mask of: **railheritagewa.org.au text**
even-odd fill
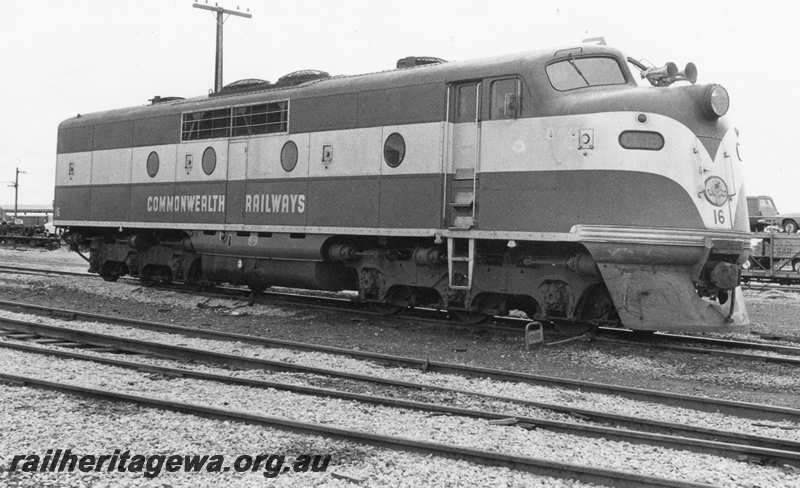
[[[331,459],[331,454],[301,454],[294,456],[273,453],[243,454],[231,458],[221,454],[132,454],[129,450],[115,449],[113,453],[99,454],[86,454],[73,452],[69,449],[47,449],[44,454],[19,454],[12,456],[9,472],[42,473],[46,472],[81,473],[97,472],[140,473],[147,478],[154,478],[166,473],[184,472],[189,473],[261,472],[265,478],[273,478],[282,474],[326,471]]]

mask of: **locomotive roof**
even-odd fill
[[[362,91],[379,90],[394,87],[463,80],[508,74],[531,74],[535,77],[544,77],[543,64],[568,52],[576,53],[579,48],[581,54],[605,54],[622,57],[618,50],[604,46],[584,44],[544,50],[531,51],[487,58],[448,62],[355,75],[340,75],[287,87],[270,88],[229,94],[209,95],[145,105],[78,115],[62,122],[59,128],[74,127],[151,117],[190,111],[276,100],[341,94]]]

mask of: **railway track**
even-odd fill
[[[777,291],[800,292],[800,282],[796,283],[792,285],[782,284],[778,284],[767,282],[763,282],[751,281],[748,283],[743,285],[743,288],[747,289],[756,290],[762,290],[769,291],[773,290]]]
[[[755,342],[676,334],[662,333],[661,332],[643,336],[624,329],[600,329],[592,340],[635,346],[644,346],[673,351],[730,357],[740,359],[761,361],[794,366],[800,366],[800,347],[760,342]],[[759,351],[766,354],[761,354],[757,352],[743,352],[743,350]],[[695,346],[682,345],[684,344],[695,344]]]
[[[1,346],[29,352],[58,356],[64,358],[92,361],[114,366],[123,367],[167,375],[221,382],[253,387],[285,389],[299,393],[341,398],[402,408],[407,408],[493,420],[502,420],[504,425],[518,425],[530,428],[542,428],[557,431],[643,444],[659,445],[671,448],[730,457],[751,462],[787,464],[797,466],[800,461],[800,444],[783,441],[778,442],[784,449],[756,447],[748,443],[738,444],[705,441],[671,436],[655,435],[574,423],[561,422],[511,415],[500,412],[488,412],[367,395],[356,394],[335,390],[232,377],[189,370],[182,368],[169,368],[116,359],[101,358],[72,351],[60,351],[46,347],[0,342]],[[44,383],[25,378],[0,375],[4,379],[39,385]],[[460,447],[454,451],[459,456],[475,460]],[[181,407],[176,410],[192,413],[204,412]],[[17,335],[18,339],[38,339],[31,334],[22,337]],[[49,382],[44,386],[59,389],[60,385]],[[94,341],[69,344],[75,348]],[[530,469],[530,463],[515,467],[519,469]],[[614,483],[625,482],[626,478],[614,478]],[[236,420],[243,420],[238,417],[224,417]],[[68,387],[67,391],[76,392],[74,388]],[[111,350],[106,346],[99,346],[104,350]],[[90,390],[90,396],[99,396]],[[566,473],[574,473],[571,467]],[[596,482],[597,478],[586,478]],[[390,442],[386,447],[394,447]],[[638,478],[636,482],[645,482]],[[134,349],[139,350],[140,344]],[[277,426],[285,425],[278,422]],[[155,399],[157,403],[163,400]]]
[[[34,267],[23,267],[7,265],[0,265],[0,272],[5,272],[29,274],[59,275],[64,276],[91,277],[98,277],[96,275],[85,272],[74,272],[62,270],[57,270]]]
[[[617,435],[627,435],[622,430],[636,430],[650,433],[758,447],[780,451],[800,451],[800,443],[745,434],[645,419],[517,398],[479,393],[472,391],[384,378],[379,376],[360,374],[277,361],[220,353],[203,349],[197,349],[154,342],[123,338],[116,336],[63,328],[24,321],[3,319],[0,324],[5,331],[0,334],[8,338],[40,340],[53,344],[66,342],[78,345],[86,345],[106,351],[122,351],[128,353],[143,354],[170,359],[192,360],[225,365],[229,367],[255,369],[267,369],[325,376],[339,380],[350,380],[418,391],[433,391],[454,396],[465,395],[481,399],[499,401],[558,412],[622,429]],[[790,409],[769,407],[765,410],[760,406],[749,404],[738,404],[738,411],[749,414],[752,418],[761,419],[779,414],[779,418],[797,420],[800,416],[800,411]],[[705,405],[706,409],[713,411],[724,406],[729,408],[734,405],[712,401]],[[14,346],[7,342],[0,342],[0,346],[28,349],[32,346]],[[674,439],[664,438],[660,442],[674,442]],[[564,429],[574,429],[574,426],[560,426]],[[601,435],[611,435],[611,431],[603,431]],[[630,442],[642,442],[633,436]],[[535,423],[535,419],[526,419],[530,423]],[[698,398],[702,403],[709,399]],[[378,355],[385,359],[387,355]],[[651,441],[657,443],[658,439]]]
[[[236,377],[181,368],[167,367],[113,358],[100,357],[71,350],[67,351],[22,343],[0,342],[0,347],[62,358],[89,361],[112,366],[149,372],[171,377],[179,377],[210,381],[231,385],[277,389],[302,394],[342,399],[391,407],[475,418],[498,422],[502,425],[514,425],[529,429],[539,428],[552,431],[639,444],[653,445],[739,459],[746,458],[749,462],[776,463],[800,466],[800,443],[762,438],[757,440],[761,445],[714,441],[697,438],[652,433],[573,422],[551,420],[502,412],[464,408],[435,403],[407,400],[400,398],[348,392],[334,389]],[[59,343],[73,347],[90,346],[82,343]],[[100,351],[112,351],[112,349],[101,346]],[[114,352],[125,352],[117,348]]]
[[[791,408],[679,394],[675,393],[520,372],[430,360],[426,358],[409,357],[302,342],[163,323],[138,319],[47,307],[0,300],[0,307],[44,313],[62,318],[91,320],[117,325],[138,327],[158,332],[178,334],[186,336],[228,341],[233,340],[264,346],[341,355],[404,367],[418,368],[427,371],[454,374],[471,377],[486,377],[503,381],[513,381],[531,384],[566,388],[599,393],[609,393],[634,400],[656,402],[666,405],[710,412],[719,412],[744,417],[800,420],[800,410]],[[30,322],[0,319],[4,327],[18,327],[23,332],[42,334],[60,334],[60,338],[75,339],[88,332],[76,331]],[[97,338],[111,346],[115,336]]]
[[[437,310],[417,308],[404,310],[403,314],[389,313],[371,310],[365,305],[345,296],[336,297],[310,293],[301,293],[290,291],[266,290],[255,295],[248,289],[231,286],[223,286],[188,288],[184,285],[174,284],[143,285],[140,280],[133,278],[120,278],[120,281],[126,281],[139,286],[155,286],[176,292],[211,298],[231,298],[247,300],[254,303],[266,300],[278,300],[291,304],[299,304],[319,310],[342,312],[382,318],[386,320],[403,320],[412,319],[420,323],[428,323],[433,325],[505,332],[519,334],[523,333],[525,322],[508,318],[496,317],[491,325],[449,320],[446,313]],[[95,274],[65,271],[52,271],[40,268],[20,267],[5,265],[0,265],[0,273],[5,272],[21,274],[72,276],[86,278],[98,278]]]
[[[723,356],[743,360],[760,361],[800,367],[800,347],[764,342],[746,341],[658,332],[645,335],[633,333],[629,330],[609,327],[598,327],[589,334],[580,333],[575,338],[633,346],[643,346],[685,353]],[[235,287],[219,286],[209,290],[189,290],[182,286],[170,285],[169,290],[202,295],[210,298],[233,297],[255,301],[259,298],[266,298],[313,307],[318,310],[327,310],[379,317],[385,320],[405,320],[412,319],[416,322],[442,326],[521,334],[529,320],[512,317],[492,317],[491,325],[474,324],[449,321],[442,312],[428,309],[409,309],[400,315],[388,315],[366,309],[362,305],[346,297],[334,297],[315,294],[267,290],[258,297],[254,297],[249,290]],[[93,274],[0,265],[0,271],[87,277],[97,277]],[[786,342],[799,339],[778,337],[774,339]],[[131,283],[140,284],[137,279],[130,279]],[[551,344],[561,344],[563,340],[556,340]]]
[[[298,421],[280,417],[256,414],[194,403],[173,401],[155,397],[122,393],[106,389],[93,388],[62,382],[49,381],[41,378],[0,373],[0,381],[117,402],[127,402],[149,407],[201,416],[209,418],[228,420],[330,437],[387,448],[426,453],[452,458],[468,460],[480,464],[506,467],[561,479],[570,479],[618,487],[645,487],[660,488],[665,487],[686,488],[705,487],[709,485],[646,476],[633,473],[558,462],[539,458],[519,456],[446,444],[395,436],[383,435],[326,425]]]

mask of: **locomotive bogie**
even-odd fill
[[[502,241],[485,240],[477,243],[471,290],[456,290],[449,286],[446,248],[431,239],[401,238],[374,238],[350,236],[230,233],[196,232],[182,237],[176,234],[164,235],[142,231],[128,234],[91,237],[91,269],[110,281],[127,274],[147,282],[183,281],[192,284],[232,283],[260,291],[269,286],[279,286],[326,290],[357,290],[360,301],[404,307],[420,306],[474,312],[486,315],[503,314],[515,309],[523,310],[532,318],[595,321],[610,321],[614,319],[613,307],[598,308],[598,303],[611,303],[598,268],[586,249],[573,243],[519,243],[512,250]],[[468,277],[456,271],[453,282],[462,284]]]

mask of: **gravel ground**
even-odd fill
[[[0,274],[0,298],[91,311],[296,340],[491,367],[525,371],[745,401],[779,404],[800,408],[800,389],[795,368],[641,348],[576,342],[559,347],[525,351],[518,336],[432,327],[414,322],[365,318],[338,312],[323,312],[280,302],[249,307],[239,299],[214,299],[120,283],[110,284],[97,279]],[[748,420],[671,408],[604,395],[480,379],[470,379],[381,366],[364,361],[313,353],[259,348],[237,343],[203,344],[200,340],[177,337],[176,342],[238,354],[248,354],[413,381],[427,381],[444,386],[570,405],[650,418],[798,440],[800,426]],[[426,472],[407,472],[370,450],[369,462],[348,464],[345,469],[368,474],[366,485],[409,486],[432,484],[443,486],[485,485],[490,486],[573,486],[503,470],[481,477],[466,472],[488,473],[487,469],[465,463],[457,469],[440,471],[439,465],[453,466],[454,462],[421,456],[424,465],[440,462]],[[800,310],[800,294],[775,290],[745,290],[754,331],[800,336],[796,318]],[[14,250],[0,249],[0,264],[21,265],[85,272],[87,264],[68,251]],[[381,394],[389,390],[310,375],[238,370],[235,375]],[[27,418],[53,418],[49,406],[35,395],[51,395],[26,388],[15,388],[27,403],[13,411],[24,420],[0,413],[0,420],[28,426]],[[726,486],[797,486],[796,473],[787,473],[785,477],[771,477],[774,470],[766,477],[740,478],[733,476],[714,482]],[[521,415],[560,417],[554,414],[499,402],[482,403],[474,397],[452,396],[447,399],[462,407],[511,410]],[[110,409],[105,402],[73,400],[84,410],[76,410],[73,422],[62,428],[68,445],[73,426],[83,426]],[[219,483],[192,476],[172,477],[158,478],[148,486],[175,486],[211,486]],[[277,478],[277,485],[313,484],[343,486],[347,483],[327,475],[319,479],[306,475],[301,479]],[[76,476],[69,485],[118,486],[120,479],[98,477],[83,483]],[[6,451],[5,434],[26,430],[0,427],[0,467]],[[180,423],[154,423],[153,433],[178,430]],[[703,471],[703,463],[717,463],[717,459],[697,459],[689,471]],[[154,383],[177,385],[171,380],[144,377],[138,385]],[[423,401],[436,401],[437,394],[429,392],[409,397]],[[50,432],[36,430],[41,445],[49,446]],[[197,443],[211,444],[227,437],[216,435],[198,439]],[[263,477],[241,479],[242,486],[255,482],[265,486]],[[210,421],[174,414],[188,424]],[[119,416],[130,427],[145,428],[123,414]],[[27,486],[39,486],[42,478],[24,478]],[[103,440],[112,427],[98,429],[95,436]],[[0,412],[6,411],[6,392],[0,393]],[[143,444],[141,451],[152,453],[152,442]],[[734,338],[753,340],[752,336],[737,333]],[[581,454],[594,456],[598,445]],[[628,463],[637,463],[638,455],[629,457]],[[63,486],[58,477],[51,486]],[[683,478],[684,472],[677,471],[674,478]],[[291,393],[277,392],[281,398]],[[351,417],[366,421],[356,413]],[[156,412],[159,417],[173,415]],[[187,446],[202,445],[187,441]],[[215,369],[191,365],[197,369]]]
[[[46,374],[48,379],[184,401],[209,404],[218,407],[280,416],[308,422],[333,425],[350,429],[433,441],[520,455],[641,473],[646,475],[708,483],[717,486],[800,486],[800,474],[778,468],[756,466],[725,458],[693,454],[654,446],[643,446],[557,433],[537,429],[529,431],[520,427],[491,425],[487,421],[454,416],[445,416],[334,399],[297,394],[271,389],[262,389],[225,385],[206,381],[168,378],[82,361],[66,360],[9,350],[0,360],[0,368],[17,374],[41,377]]]
[[[45,269],[54,269],[63,271],[80,272],[86,272],[88,268],[88,264],[75,253],[64,247],[50,251],[43,249],[19,247],[18,250],[4,247],[0,249],[0,265],[8,265],[13,266],[28,265]]]
[[[611,353],[603,348],[588,349],[566,353],[568,360],[575,364],[592,364],[612,369],[623,370],[648,375],[656,371],[661,378],[681,378],[689,374],[697,380],[716,384],[731,383],[747,387],[765,387],[800,392],[800,377],[796,374],[797,366],[762,363],[757,360],[740,360],[732,361],[728,358],[698,353],[683,353],[694,358],[695,362],[664,361],[664,349],[642,345],[617,345],[615,353]],[[736,352],[751,353],[764,356],[783,357],[797,357],[780,354],[772,354],[756,350],[737,349]],[[631,354],[638,353],[639,357],[632,361],[630,356],[620,356],[619,349],[628,348]]]
[[[783,392],[788,390],[800,393],[800,381],[793,368],[775,364],[760,364],[754,369],[751,362],[709,357],[699,354],[694,362],[685,362],[685,354],[665,354],[663,350],[648,348],[642,345],[632,346],[611,345],[602,343],[592,343],[587,345],[578,344],[548,353],[555,359],[569,364],[573,367],[590,370],[599,368],[651,376],[655,379],[669,378],[679,380],[690,374],[693,380],[720,385],[738,385],[745,388],[764,387]],[[115,299],[123,298],[132,299],[147,305],[158,305],[157,310],[169,311],[178,308],[193,310],[199,307],[225,316],[239,316],[248,315],[273,319],[297,318],[299,312],[288,310],[282,307],[261,304],[249,305],[243,300],[219,298],[212,299],[177,292],[136,287],[123,283],[108,283],[97,280],[76,282],[87,292]],[[32,279],[29,275],[1,274],[0,279],[0,288],[22,288],[45,294],[55,281],[57,287],[75,283],[75,278],[48,277]],[[741,340],[746,337],[735,336]]]
[[[345,487],[360,486],[402,487],[435,486],[465,486],[574,488],[595,486],[588,484],[542,477],[503,468],[487,467],[466,462],[389,450],[240,423],[214,420],[127,404],[83,399],[76,396],[24,387],[0,386],[0,485],[11,487],[205,487],[232,486],[236,487],[295,486]],[[327,472],[282,475],[268,480],[260,473],[164,473],[153,479],[143,478],[140,474],[96,472],[75,474],[57,473],[11,473],[7,471],[14,454],[42,454],[49,448],[71,449],[79,454],[107,454],[117,449],[130,450],[132,454],[223,454],[230,460],[241,454],[279,453],[291,457],[302,453],[331,454],[332,458]],[[348,478],[361,481],[354,484]]]
[[[345,347],[425,357],[440,360],[565,376],[642,387],[658,387],[689,394],[700,392],[705,395],[751,402],[766,402],[800,408],[799,381],[793,368],[776,364],[757,364],[749,361],[712,358],[704,355],[648,350],[645,346],[635,347],[580,342],[531,352],[523,350],[519,336],[458,331],[392,322],[349,316],[343,322],[341,313],[323,313],[283,303],[249,306],[240,299],[210,299],[185,293],[139,287],[124,283],[107,283],[100,280],[4,274],[0,276],[0,296],[66,307],[78,308],[216,328],[253,334],[331,344]],[[0,249],[0,258],[12,262],[20,256],[4,256]]]
[[[396,379],[430,385],[461,389],[478,393],[501,395],[513,398],[533,400],[636,417],[700,426],[717,429],[763,435],[800,441],[800,424],[787,422],[778,423],[739,418],[717,413],[704,412],[627,399],[613,395],[585,392],[568,389],[494,380],[486,378],[468,378],[457,375],[423,372],[417,369],[384,366],[373,362],[339,355],[265,347],[245,343],[194,338],[122,326],[82,321],[69,321],[4,311],[0,311],[0,316],[21,320],[32,320],[42,323],[162,343],[167,343],[231,354],[351,372],[391,379]],[[775,425],[771,429],[764,425]]]
[[[800,293],[791,291],[763,289],[746,290],[746,302],[753,324],[752,329],[759,332],[783,335],[800,339],[800,328],[797,323],[800,315]]]
[[[156,305],[164,310],[181,309],[196,309],[201,308],[211,310],[217,313],[233,316],[250,315],[260,316],[262,315],[280,319],[294,317],[296,313],[283,308],[259,304],[250,305],[247,301],[222,298],[212,298],[175,291],[163,290],[156,290],[141,286],[133,286],[129,283],[119,282],[106,282],[101,280],[85,279],[61,276],[43,277],[31,275],[10,273],[1,273],[0,278],[0,288],[21,288],[36,291],[45,291],[51,285],[50,281],[54,280],[57,285],[73,287],[86,292],[99,295],[106,299],[120,299],[133,300],[145,305]]]

